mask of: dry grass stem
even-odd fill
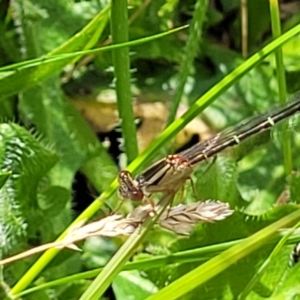
[[[63,240],[42,245],[11,257],[0,261],[0,266],[1,266],[46,250],[50,248],[69,248],[75,250],[80,250],[74,243],[85,239],[92,236],[103,236],[110,237],[131,235],[144,221],[151,213],[155,214],[151,205],[148,204],[137,208],[125,218],[120,215],[112,215],[97,221],[88,224],[81,227],[73,227],[68,234]],[[219,201],[208,201],[191,204],[179,205],[171,208],[162,214],[158,221],[158,225],[177,234],[188,235],[198,223],[220,221],[231,215],[233,212],[227,203],[223,203]],[[157,205],[155,210],[159,208]]]
[[[179,205],[170,209],[170,211],[165,211],[159,220],[159,225],[165,228],[178,234],[185,235],[189,235],[196,225],[200,223],[206,222],[211,223],[215,221],[220,221],[231,215],[234,212],[229,207],[228,203],[224,203],[219,201],[215,201],[207,200],[208,201],[194,203],[192,204]]]

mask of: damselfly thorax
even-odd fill
[[[134,178],[132,177],[131,173],[125,170],[120,171],[118,178],[120,186],[118,191],[121,198],[135,201],[139,201],[145,198],[148,200],[152,193],[167,192],[174,192],[177,186],[179,186],[188,179],[193,171],[192,167],[187,160],[176,154],[172,155],[169,155],[155,163],[147,169],[141,174]]]
[[[234,146],[254,135],[260,132],[266,131],[276,124],[300,111],[300,93],[298,93],[295,100],[287,103],[283,106],[273,109],[269,112],[252,118],[222,132],[207,140],[202,141],[188,149],[177,154],[169,155],[155,163],[134,179],[128,171],[121,171],[119,175],[119,184],[120,182],[119,194],[121,198],[135,201],[144,199],[144,197],[149,197],[152,193],[163,192],[174,192],[189,179],[191,174],[196,166],[200,163],[216,155],[227,148]]]

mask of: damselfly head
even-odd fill
[[[133,179],[132,175],[129,171],[123,170],[119,172],[118,177],[119,186],[118,193],[120,197],[121,198],[125,200],[139,201],[143,200],[144,196],[144,194],[139,185],[137,181]]]

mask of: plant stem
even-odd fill
[[[125,151],[129,162],[133,161],[138,154],[135,123],[134,120],[134,116],[132,104],[130,85],[130,69],[129,51],[128,47],[124,47],[112,51],[114,68],[117,99],[118,105],[119,117],[120,117],[125,147]],[[112,1],[111,12],[111,31],[113,44],[128,42],[128,27],[127,4],[127,0],[119,0],[117,1]]]
[[[285,70],[283,60],[282,47],[278,47],[275,51],[276,66],[277,72],[277,79],[279,94],[279,98],[280,102],[284,103],[287,98],[286,85]],[[285,172],[287,176],[291,173],[292,169],[291,141],[290,134],[288,127],[288,123],[284,122],[282,126],[282,137],[283,155]],[[281,35],[281,31],[279,11],[278,0],[270,0],[270,10],[272,30],[273,34],[273,38],[277,38]]]

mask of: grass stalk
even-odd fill
[[[279,100],[282,104],[286,101],[287,97],[286,84],[285,71],[283,59],[282,47],[278,47],[275,51],[275,55],[277,75],[277,80],[279,95]],[[292,169],[292,159],[291,142],[291,138],[290,133],[288,129],[288,122],[283,122],[282,129],[282,136],[283,156],[285,172],[287,177],[291,173]],[[270,0],[270,12],[271,22],[272,28],[273,38],[278,38],[281,34],[281,29],[279,9],[278,0]]]
[[[132,103],[130,79],[130,70],[129,47],[124,47],[112,51],[115,79],[115,84],[117,97],[118,109],[123,135],[126,155],[129,162],[133,161],[138,154],[136,130]],[[113,44],[128,42],[128,25],[127,4],[127,0],[120,0],[118,1],[112,1],[111,10],[111,32]]]

